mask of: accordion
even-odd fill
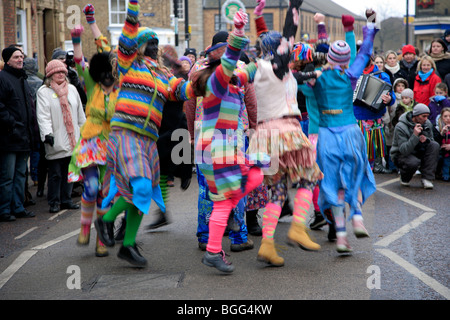
[[[381,72],[381,71],[370,74],[365,74],[361,76],[358,80],[354,93],[353,98],[353,105],[358,106],[365,107],[371,111],[377,113],[381,111],[385,106],[383,102],[381,97],[391,91],[392,87],[390,84],[375,76]]]

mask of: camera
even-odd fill
[[[68,68],[69,67],[74,68],[75,66],[74,56],[74,52],[73,51],[69,51],[66,53],[65,62]]]

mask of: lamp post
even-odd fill
[[[406,28],[405,26],[406,31],[405,40],[405,44],[408,44],[409,42],[409,0],[406,0]]]

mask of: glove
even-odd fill
[[[344,32],[349,32],[354,30],[354,26],[353,25],[355,20],[353,16],[349,15],[342,15],[342,23],[344,28]]]
[[[375,23],[376,21],[376,12],[372,9],[367,9],[365,12],[366,17],[369,23],[370,22],[371,22]]]
[[[235,28],[234,33],[236,36],[243,37],[245,36],[244,26],[248,23],[248,15],[241,9],[238,11],[237,11],[234,17],[234,24]]]
[[[95,9],[93,5],[92,4],[88,4],[84,7],[83,12],[85,14],[87,23],[90,24],[92,24],[96,22],[94,15],[95,13]]]
[[[52,148],[54,145],[54,138],[53,136],[49,134],[50,135],[46,135],[45,138],[44,143],[46,143],[50,145]]]
[[[261,16],[266,3],[266,0],[257,0],[258,4],[255,8],[254,10],[254,14],[257,16]]]
[[[75,43],[80,43],[81,41],[81,35],[84,31],[84,27],[82,25],[78,25],[71,29],[70,31],[72,39],[72,41],[75,45]]]

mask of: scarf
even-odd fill
[[[434,69],[432,68],[429,72],[425,73],[424,73],[421,71],[418,72],[418,74],[420,78],[422,81],[423,82],[433,73]]]
[[[438,61],[446,59],[450,59],[450,53],[448,52],[443,52],[440,54],[436,54],[430,53],[430,55],[436,63],[437,60]]]
[[[74,149],[76,144],[76,140],[70,107],[68,100],[68,89],[69,89],[67,81],[63,81],[61,84],[57,84],[53,79],[50,84],[51,87],[55,92],[58,96],[63,116],[63,120],[68,134],[71,147]]]
[[[396,74],[400,69],[400,66],[398,62],[394,67],[390,67],[389,65],[385,64],[385,68],[390,71],[392,75]]]
[[[409,69],[413,68],[416,62],[416,59],[415,59],[410,63],[409,63],[404,60],[402,60],[403,65],[409,70]]]

